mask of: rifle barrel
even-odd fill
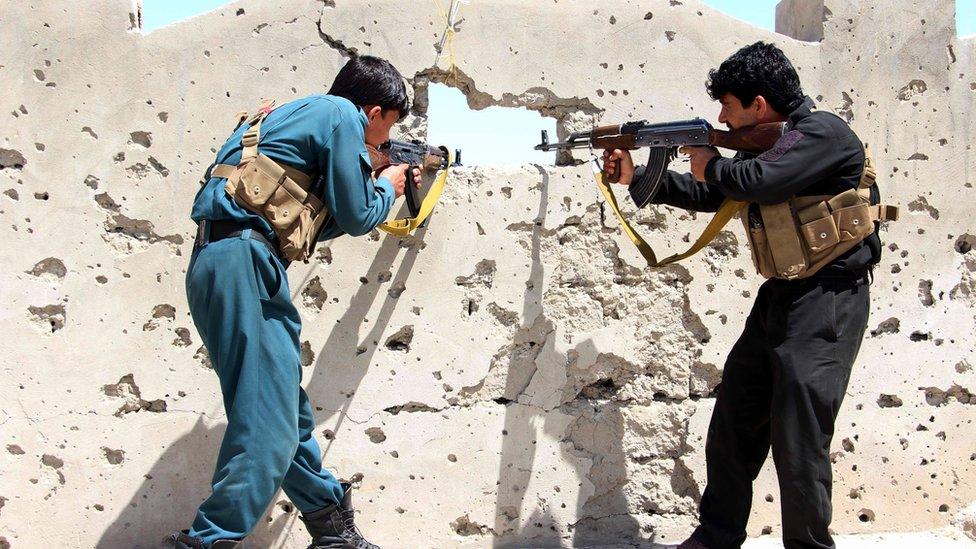
[[[569,141],[536,145],[533,149],[547,152],[556,150],[579,149],[590,148],[589,140],[584,141]]]
[[[541,130],[541,143],[535,146],[533,150],[538,150],[547,152],[556,150],[575,149],[588,148],[591,136],[591,132],[573,132],[568,136],[566,141],[553,143],[550,143],[548,139],[548,132],[545,130]]]

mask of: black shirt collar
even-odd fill
[[[810,115],[817,106],[811,97],[805,95],[800,105],[789,114],[788,119],[788,126],[792,127],[800,120]]]

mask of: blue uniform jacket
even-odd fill
[[[367,122],[365,113],[345,98],[319,94],[292,101],[273,110],[262,123],[258,151],[268,157],[314,176],[321,175],[314,190],[322,199],[332,217],[319,235],[319,240],[331,239],[346,233],[356,236],[366,234],[386,219],[395,197],[391,182],[384,176],[374,181],[371,176],[371,162],[365,147],[364,133]],[[198,191],[193,204],[191,217],[194,221],[209,220],[231,220],[254,223],[270,240],[275,234],[269,223],[263,218],[237,205],[224,189],[225,178],[211,177]],[[231,135],[217,154],[216,163],[238,165],[242,152],[241,138],[248,125],[244,124]]]

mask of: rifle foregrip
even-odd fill
[[[619,125],[609,125],[605,126],[600,126],[595,128],[590,131],[590,137],[593,138],[613,136],[620,134],[621,126]]]

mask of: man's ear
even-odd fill
[[[762,95],[758,95],[751,106],[757,110],[755,112],[759,120],[768,121],[784,120],[788,115],[778,112]]]
[[[757,95],[750,106],[751,109],[755,109],[755,112],[758,118],[763,118],[768,115],[771,108],[767,100],[761,95]]]
[[[371,122],[374,120],[382,118],[382,107],[373,105],[367,105],[364,109],[366,115],[369,122]]]

